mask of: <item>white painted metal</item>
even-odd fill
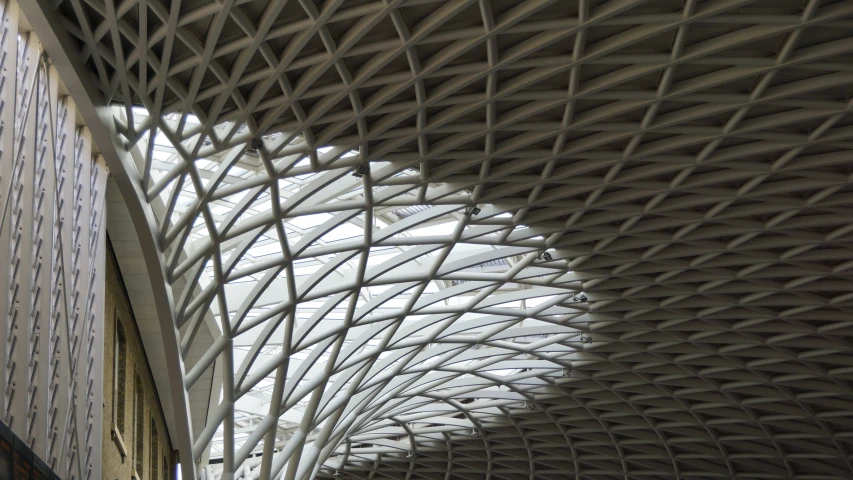
[[[100,479],[101,451],[104,278],[103,274],[105,231],[103,227],[104,195],[107,172],[103,158],[94,149],[87,129],[77,124],[74,102],[68,97],[37,36],[29,30],[15,0],[0,3],[0,110],[0,260],[8,267],[2,276],[0,302],[4,375],[0,413],[3,421],[64,479]]]
[[[580,0],[386,0],[380,1],[38,0],[27,5],[52,54],[90,104],[82,113],[105,122],[91,131],[107,140],[145,257],[159,317],[184,475],[208,478],[481,478],[851,478],[851,275],[851,69],[853,1],[808,0]],[[202,426],[191,420],[186,399],[201,394],[211,398]]]

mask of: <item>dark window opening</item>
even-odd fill
[[[134,441],[135,455],[135,470],[141,479],[144,475],[144,393],[142,389],[142,383],[140,377],[136,374],[135,381],[135,395],[134,399],[135,419],[135,437]]]
[[[117,314],[115,317],[115,323],[114,380],[113,410],[115,424],[118,430],[122,435],[126,434],[125,428],[126,378],[127,354],[127,347],[125,333]]]
[[[159,437],[155,421],[152,417],[150,425],[150,463],[151,461],[150,469],[150,473],[152,480],[159,473]]]

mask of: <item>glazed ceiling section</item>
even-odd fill
[[[212,330],[215,340],[201,359],[187,359],[186,385],[191,390],[204,372],[217,367],[225,388],[210,412],[211,420],[195,439],[197,452],[218,462],[206,468],[208,476],[257,466],[268,442],[271,474],[277,475],[298,445],[326,445],[320,464],[357,428],[406,434],[398,418],[469,432],[482,430],[483,417],[494,417],[498,406],[533,404],[537,395],[568,376],[592,345],[587,296],[581,292],[581,282],[556,250],[546,251],[538,229],[520,226],[506,232],[513,215],[490,206],[474,210],[468,194],[453,194],[433,206],[419,199],[413,169],[393,175],[398,185],[373,185],[370,172],[343,168],[315,172],[303,154],[286,155],[274,161],[268,151],[284,136],[273,132],[261,144],[244,144],[224,153],[194,160],[195,174],[169,182],[184,158],[163,128],[153,139],[151,182],[164,186],[156,198],[160,211],[171,212],[160,233],[171,254],[165,258],[169,278],[182,278],[198,288],[184,290],[176,299],[176,321],[186,353],[200,331]],[[137,126],[145,125],[148,112],[138,107],[131,110]],[[134,153],[140,160],[152,137],[145,135]],[[162,125],[176,129],[181,117],[166,117]],[[314,465],[317,459],[296,457],[289,463]],[[393,167],[387,161],[370,163],[375,171]],[[295,149],[305,141],[299,138],[288,147]],[[195,117],[187,117],[188,125],[199,124]],[[430,186],[430,192],[451,186]]]
[[[209,368],[222,383],[222,395],[214,393],[207,424],[193,435],[195,457],[223,459],[203,469],[205,475],[304,478],[314,474],[377,478],[850,478],[853,398],[851,387],[851,231],[853,2],[824,0],[590,1],[161,1],[63,0],[58,7],[85,63],[115,109],[120,139],[132,150],[144,201],[155,212],[166,283],[175,287],[174,318],[185,355],[202,328],[215,338],[205,356],[185,358],[187,389]]]

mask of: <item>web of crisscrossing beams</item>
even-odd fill
[[[452,412],[441,406],[430,421],[469,431],[479,430],[479,409],[534,401],[530,392],[566,375],[591,341],[587,322],[571,323],[587,310],[587,299],[575,277],[557,251],[547,252],[535,228],[517,227],[511,236],[502,235],[512,215],[488,205],[474,211],[467,193],[430,206],[419,200],[416,186],[371,185],[370,173],[357,177],[351,167],[313,173],[306,159],[268,159],[267,145],[279,138],[275,135],[263,144],[249,143],[207,158],[199,158],[159,194],[164,206],[171,205],[171,222],[162,224],[165,241],[183,247],[172,249],[169,261],[173,278],[186,277],[188,285],[177,300],[177,322],[187,349],[198,329],[213,326],[215,342],[201,360],[188,367],[188,387],[217,360],[231,365],[214,418],[196,442],[209,442],[214,461],[233,454],[238,465],[271,440],[280,451],[292,440],[306,414],[312,418],[308,432],[342,441],[354,425],[351,419],[323,430],[341,399],[371,399],[366,403],[355,402],[336,415],[355,415],[357,425],[394,415],[410,414],[435,403],[453,405]],[[164,134],[154,138],[152,182],[162,182],[183,161]],[[277,171],[274,182],[255,182],[266,168]],[[466,405],[481,396],[492,403]],[[147,113],[137,108],[136,116],[142,123]],[[418,175],[404,170],[396,178]],[[265,439],[266,428],[276,434]],[[376,161],[371,168],[388,167]],[[311,402],[318,391],[322,399]]]
[[[492,409],[499,416],[478,437],[460,427],[446,433],[439,422],[419,425],[407,436],[432,442],[411,453],[397,427],[381,430],[384,414],[367,415],[350,443],[348,474],[366,477],[412,475],[512,475],[680,478],[691,476],[849,478],[851,470],[850,412],[851,212],[850,19],[853,3],[841,1],[584,1],[234,2],[65,2],[90,14],[71,22],[106,96],[121,104],[143,103],[156,118],[126,132],[133,143],[138,133],[160,128],[177,155],[160,177],[143,147],[139,172],[151,200],[162,202],[162,237],[171,254],[170,283],[205,275],[192,269],[240,247],[237,238],[286,213],[237,211],[242,226],[228,224],[238,202],[224,203],[230,195],[270,185],[268,169],[290,182],[298,175],[320,175],[305,192],[326,192],[337,200],[352,169],[366,161],[375,162],[370,178],[374,207],[459,205],[449,215],[481,227],[506,222],[495,239],[537,250],[551,244],[558,260],[566,253],[595,301],[594,318],[602,321],[592,362],[556,383],[563,395],[544,410]],[[235,413],[235,431],[208,432],[229,471],[262,463],[241,450],[265,419],[264,410]],[[238,312],[223,286],[232,283],[227,258],[210,266],[214,275],[208,296],[179,308],[183,329],[199,324],[201,312]],[[262,150],[277,163],[271,170],[262,154],[243,161],[226,153],[272,131]],[[310,400],[287,411],[302,412],[281,424],[276,438],[294,436]],[[233,188],[216,184],[219,165],[234,161],[247,173],[234,169]],[[470,220],[462,219],[463,205],[495,206]],[[361,210],[343,196],[333,211]],[[191,112],[168,123],[158,113]],[[297,229],[270,237],[270,249]],[[357,255],[339,273],[359,269]],[[212,172],[200,160],[216,153]],[[274,396],[274,383],[264,380],[265,395]],[[300,435],[323,435],[325,425]],[[331,213],[309,208],[298,214]]]

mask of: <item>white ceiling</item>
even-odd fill
[[[214,459],[205,475],[299,478],[341,476],[354,478],[535,479],[770,478],[836,479],[853,477],[853,185],[853,1],[802,0],[522,0],[270,0],[65,0],[57,3],[77,53],[114,109],[119,139],[137,164],[132,176],[154,216],[165,278],[148,280],[169,285],[190,398],[210,396],[211,411],[173,412],[191,417],[195,456]],[[354,169],[370,164],[364,177],[352,177]]]

